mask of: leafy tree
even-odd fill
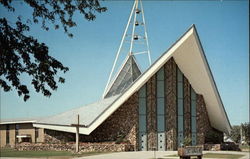
[[[241,133],[240,135],[240,129],[241,129],[239,125],[236,125],[232,126],[232,129],[230,134],[229,137],[231,137],[232,140],[237,143],[240,143],[241,135],[240,137]]]
[[[248,122],[241,124],[243,138],[245,139],[246,144],[250,145],[250,123],[249,122],[247,123]]]
[[[72,16],[78,12],[86,19],[90,21],[96,19],[96,13],[101,13],[106,11],[106,7],[101,6],[98,0],[23,0],[22,5],[26,5],[32,9],[32,19],[23,19],[21,15],[16,18],[16,22],[11,22],[5,17],[0,17],[0,77],[1,75],[0,84],[1,88],[6,92],[15,89],[20,97],[22,95],[25,102],[30,96],[28,87],[20,80],[20,74],[26,74],[31,77],[31,83],[37,92],[41,92],[45,96],[51,96],[51,90],[55,90],[58,88],[57,83],[64,83],[65,79],[57,74],[61,72],[66,73],[69,69],[66,67],[59,61],[49,55],[49,49],[47,45],[38,41],[39,40],[34,37],[26,35],[29,32],[31,25],[40,23],[42,29],[48,31],[51,27],[58,30],[61,26],[64,31],[70,38],[74,35],[67,30],[77,25]],[[12,0],[0,0],[0,3],[3,8],[7,9],[10,14],[16,11]]]

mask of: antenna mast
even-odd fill
[[[142,0],[135,0],[124,32],[122,38],[118,51],[117,50],[116,56],[107,82],[103,95],[103,99],[107,92],[110,87],[110,83],[112,83],[111,79],[114,75],[114,73],[117,63],[118,59],[122,52],[126,50],[126,52],[127,56],[143,54],[147,54],[148,55],[149,67],[151,64],[151,57],[149,48],[148,39],[147,33],[145,20],[143,7],[142,4]],[[126,47],[126,43],[130,45]]]

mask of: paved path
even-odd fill
[[[104,154],[83,157],[75,158],[73,159],[153,159],[155,154],[156,158],[169,159],[178,159],[178,157],[167,157],[168,155],[172,155],[177,154],[177,151],[156,151],[155,153],[152,151],[139,151],[135,152],[120,152]],[[244,155],[241,159],[250,159],[250,152],[244,152],[226,151],[203,151],[204,155],[206,153],[210,153],[229,154],[240,154]],[[11,157],[0,157],[2,159],[25,159],[27,158]],[[28,158],[31,159],[51,159],[52,157],[45,158],[47,157],[44,157],[40,158]],[[60,157],[60,159],[64,159],[64,157]],[[65,159],[69,157],[64,156],[66,157]]]
[[[155,153],[152,151],[138,151],[136,152],[121,152],[106,154],[102,154],[93,156],[89,156],[85,157],[75,158],[76,159],[153,159],[155,154],[156,158],[169,159],[177,159],[180,157],[166,157],[169,155],[173,155],[177,154],[177,151],[156,151]],[[244,152],[226,151],[203,151],[204,155],[206,153],[211,153],[228,154],[240,154],[245,155],[240,159],[250,159],[249,152]]]
[[[93,156],[89,156],[77,158],[78,159],[153,159],[155,154],[156,158],[162,158],[168,155],[172,155],[177,154],[177,151],[155,151],[157,152],[151,151],[137,151],[135,152],[119,152],[107,154],[102,154]]]

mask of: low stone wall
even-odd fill
[[[129,151],[133,151],[134,149],[134,145],[124,143],[118,144],[113,143],[115,142],[106,142],[102,143],[81,143],[79,144],[79,148],[80,152],[110,152]],[[15,149],[22,151],[26,151],[30,150],[35,151],[44,151],[48,150],[61,151],[70,151],[74,152],[75,148],[75,144],[74,143],[58,144],[54,144],[38,143],[34,144],[30,143],[20,143],[22,144],[17,144],[15,147]]]

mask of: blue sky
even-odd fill
[[[150,49],[153,62],[173,44],[192,24],[196,25],[203,47],[231,124],[233,125],[248,121],[249,117],[249,16],[248,0],[230,1],[149,1],[143,2],[148,33]],[[30,34],[36,36],[41,42],[45,42],[49,47],[49,52],[71,70],[64,75],[66,79],[66,84],[60,84],[58,90],[54,92],[50,98],[44,97],[40,94],[37,94],[31,87],[31,97],[27,102],[23,102],[22,98],[18,97],[15,91],[6,93],[1,90],[1,119],[12,118],[22,118],[43,117],[66,111],[93,102],[100,99],[102,94],[118,48],[133,2],[134,1],[104,1],[102,4],[108,8],[107,12],[97,15],[97,19],[90,23],[77,15],[75,18],[78,26],[70,30],[74,35],[73,39],[68,38],[63,32],[63,30],[51,30],[47,32],[40,29],[40,25],[33,25]],[[18,8],[16,14],[20,12],[26,17],[30,16],[31,10],[17,4]],[[0,17],[4,16],[11,20],[15,19],[13,15],[0,8]],[[22,75],[22,80],[29,85],[28,77]],[[142,64],[146,66],[147,61]]]

